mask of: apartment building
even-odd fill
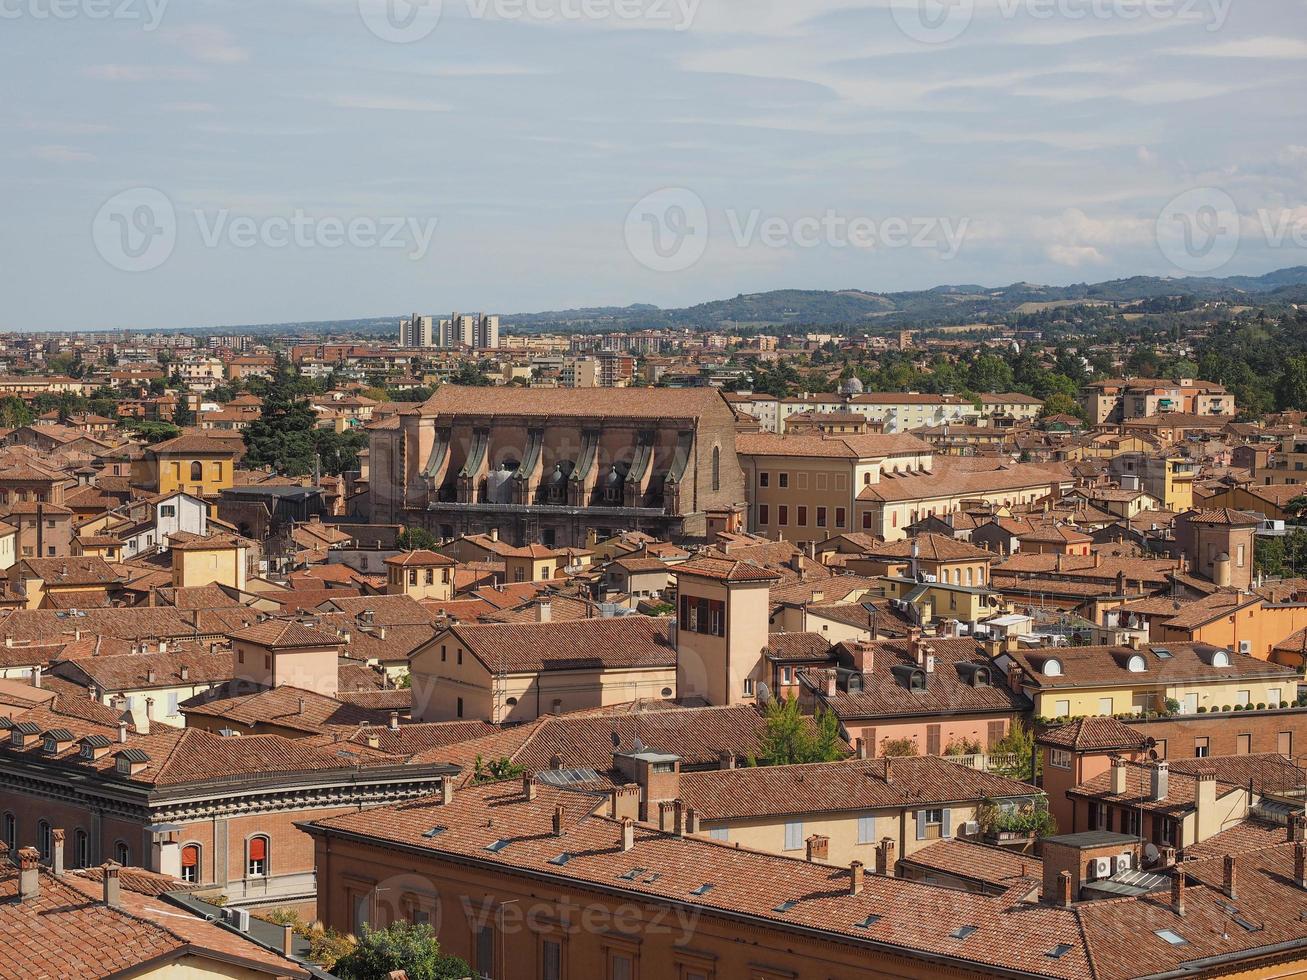
[[[1218,416],[1233,419],[1237,413],[1235,399],[1222,385],[1212,382],[1190,379],[1163,380],[1133,379],[1112,379],[1087,383],[1081,390],[1080,400],[1092,425],[1126,422],[1137,419],[1149,419],[1173,413],[1195,416]]]
[[[454,312],[449,319],[441,319],[416,313],[400,321],[399,346],[403,348],[485,350],[498,349],[500,345],[500,316],[490,314],[479,314],[467,315]]]

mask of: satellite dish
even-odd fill
[[[1154,862],[1159,859],[1161,853],[1158,847],[1152,843],[1146,843],[1144,851],[1146,857],[1150,863]]]
[[[1149,750],[1149,757],[1150,761],[1158,761],[1160,757],[1159,756],[1156,750]]]
[[[1157,743],[1156,738],[1149,736],[1151,737],[1147,737],[1144,744],[1145,748],[1152,749],[1156,747]]]

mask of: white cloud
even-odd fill
[[[203,72],[192,68],[114,64],[89,65],[82,69],[82,75],[88,78],[106,81],[127,81],[131,82],[170,81],[186,82],[199,81],[205,77]]]
[[[451,107],[447,104],[426,100],[401,97],[350,95],[339,95],[328,98],[330,104],[338,108],[380,111],[389,111],[435,113],[451,111]]]
[[[234,64],[249,61],[250,51],[235,44],[233,35],[225,29],[206,25],[192,25],[186,27],[169,29],[161,32],[165,39],[180,47],[196,60],[208,64]]]
[[[48,162],[58,163],[91,162],[96,161],[96,156],[92,153],[73,147],[61,145],[44,145],[32,147],[29,154],[33,157]]]
[[[1051,245],[1046,248],[1046,253],[1050,259],[1058,265],[1075,268],[1087,265],[1101,265],[1106,263],[1107,259],[1098,248],[1090,246]]]
[[[1165,49],[1162,53],[1175,55],[1232,58],[1275,59],[1298,59],[1307,58],[1307,41],[1298,38],[1265,36],[1222,41],[1215,44]]]

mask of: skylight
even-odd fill
[[[1188,944],[1188,941],[1177,933],[1169,929],[1155,930],[1156,935],[1168,943],[1176,946]]]
[[[773,908],[773,912],[784,913],[790,911],[798,905],[798,900],[786,900]]]
[[[485,849],[493,853],[498,853],[508,846],[510,841],[503,839],[499,839],[488,845],[487,845]]]
[[[438,825],[427,831],[423,835],[423,837],[429,839],[434,838],[447,831],[447,827],[442,825]]]
[[[953,938],[961,940],[965,939],[975,932],[979,928],[974,925],[963,925],[952,931],[949,935]]]
[[[692,895],[700,896],[705,895],[714,888],[714,883],[705,883],[691,891]]]
[[[880,915],[870,914],[863,920],[855,924],[855,927],[864,929],[868,929],[882,918]]]
[[[1073,949],[1072,945],[1064,944],[1058,944],[1051,950],[1046,953],[1047,958],[1060,959]]]
[[[572,854],[569,852],[564,852],[559,855],[551,859],[548,863],[557,866],[563,866],[569,863],[572,858]]]
[[[1168,659],[1172,659],[1173,655],[1169,649],[1160,647],[1151,648],[1154,655],[1159,659],[1165,660]]]
[[[636,867],[618,876],[619,880],[632,881],[641,875],[645,873],[646,869]]]

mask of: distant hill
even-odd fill
[[[1125,304],[1164,297],[1191,296],[1205,301],[1256,302],[1272,305],[1307,302],[1307,267],[1293,267],[1258,276],[1172,278],[1140,276],[1106,282],[1051,286],[1021,282],[998,288],[975,285],[942,285],[928,290],[880,293],[858,290],[778,290],[737,296],[680,309],[664,309],[646,304],[502,315],[504,326],[517,332],[549,332],[624,331],[661,328],[736,329],[751,327],[850,327],[877,330],[1000,322],[1028,304],[1108,303]],[[237,329],[265,333],[295,333],[311,336],[329,332],[386,335],[397,334],[400,313],[390,317],[210,329],[208,334]]]

